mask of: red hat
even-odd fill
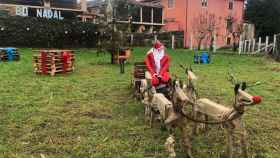
[[[155,50],[156,49],[160,49],[164,47],[162,43],[161,42],[157,40],[154,45]]]

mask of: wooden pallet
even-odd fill
[[[33,62],[34,72],[38,74],[44,74],[54,76],[57,74],[63,74],[73,72],[74,70],[75,55],[71,53],[73,53],[73,51],[67,50],[43,50],[39,51],[42,52],[46,53],[44,58],[42,58],[41,54],[39,54],[33,55],[32,60]],[[69,60],[65,61],[64,60],[61,54],[63,53],[61,52],[67,52],[70,54],[67,54],[69,58],[67,59]]]

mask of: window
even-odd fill
[[[234,4],[233,0],[229,0],[229,9],[232,10],[233,8],[233,2]]]
[[[168,8],[174,8],[174,0],[168,0]]]
[[[202,4],[202,7],[207,7],[208,5],[208,0],[201,0]]]

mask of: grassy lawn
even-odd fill
[[[108,64],[110,58],[108,54],[97,57],[93,50],[80,49],[76,54],[76,68],[74,73],[69,75],[61,75],[54,77],[35,75],[33,71],[31,59],[32,55],[31,49],[21,49],[22,58],[21,62],[14,62],[0,63],[0,157],[9,158],[35,158],[44,156],[48,158],[149,158],[167,158],[163,144],[169,133],[156,128],[152,129],[144,122],[144,106],[132,98],[132,92],[130,86],[132,64],[126,66],[126,74],[120,75],[118,66]],[[227,73],[230,67],[233,67],[239,79],[244,81],[253,82],[259,81],[263,84],[247,89],[251,94],[263,96],[264,100],[260,105],[247,108],[243,118],[249,135],[249,150],[251,155],[270,158],[277,158],[280,154],[280,73],[276,68],[280,68],[280,64],[264,57],[255,57],[219,54],[213,56],[213,64],[207,65],[193,65],[194,72],[199,76],[198,91],[200,96],[207,97],[226,105],[232,105],[233,87],[227,80]],[[195,158],[217,158],[219,153],[225,150],[225,132],[217,126],[211,126],[211,130],[207,133],[192,139]],[[186,50],[176,50],[176,52],[170,50],[169,53],[172,57],[171,72],[183,78],[185,73],[179,68],[178,63],[191,64],[193,57],[193,53]],[[134,61],[142,61],[145,54],[146,48],[136,48],[134,56]],[[184,158],[181,147],[177,144],[178,158]]]

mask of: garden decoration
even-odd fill
[[[178,117],[172,124],[173,129],[178,128],[181,132],[181,143],[185,152],[188,156],[188,157],[192,158],[192,153],[191,149],[192,149],[191,143],[189,138],[187,128],[188,124],[188,120],[185,116],[193,117],[195,118],[196,116],[195,108],[194,104],[196,100],[197,96],[197,93],[193,82],[198,79],[197,78],[195,74],[193,72],[191,67],[188,68],[184,67],[181,63],[180,67],[184,69],[187,76],[186,77],[187,80],[183,82],[183,81],[179,80],[177,76],[175,74],[175,79],[173,82],[172,96],[171,98],[173,106],[175,110],[175,112]],[[169,153],[169,157],[172,158],[176,156],[176,155],[174,147],[175,141],[174,133],[171,133],[169,137],[167,139],[165,145],[166,148]],[[191,115],[193,116],[188,116],[191,114],[187,114],[186,110],[190,105],[192,108]],[[190,119],[192,121],[195,119]]]
[[[246,141],[246,132],[241,121],[241,118],[245,111],[245,106],[255,105],[260,103],[262,99],[258,96],[253,96],[244,91],[247,87],[245,82],[241,84],[235,83],[234,93],[235,92],[233,107],[231,108],[214,102],[206,98],[199,99],[193,82],[198,79],[191,68],[187,68],[181,65],[184,69],[187,76],[185,84],[176,77],[167,96],[161,93],[158,93],[156,88],[151,86],[151,75],[145,71],[146,69],[144,63],[142,63],[143,69],[136,66],[134,72],[141,72],[139,75],[141,79],[134,83],[135,87],[135,92],[145,105],[145,119],[152,128],[156,119],[164,126],[168,127],[170,130],[170,135],[165,142],[165,146],[171,158],[176,157],[175,148],[175,138],[174,129],[179,128],[182,134],[181,139],[185,150],[189,157],[192,157],[191,150],[191,146],[186,128],[188,123],[187,120],[193,121],[195,124],[193,128],[193,133],[198,134],[198,125],[202,124],[205,126],[209,124],[220,124],[227,130],[227,153],[229,158],[233,157],[233,139],[235,134],[239,134],[240,138],[240,144],[242,151],[242,157],[248,157]],[[192,107],[191,113],[187,113],[187,108]],[[207,120],[212,117],[213,121]],[[204,115],[204,119],[200,117]]]
[[[147,71],[146,66],[144,62],[137,62],[135,63],[134,64],[134,69],[132,73],[133,77],[132,80],[131,80],[134,92],[134,97],[139,100],[143,100],[144,99],[144,95],[147,85],[146,86],[145,72]]]
[[[186,129],[186,120],[182,115],[175,110],[179,107],[174,106],[175,101],[177,106],[177,103],[187,103],[189,99],[188,98],[181,87],[179,86],[180,82],[176,79],[164,87],[158,86],[156,87],[152,86],[152,78],[149,72],[146,71],[146,67],[145,63],[135,63],[134,72],[134,78],[132,79],[134,87],[134,93],[135,97],[143,102],[145,106],[145,117],[146,123],[147,121],[152,128],[155,122],[160,122],[160,125],[168,128],[170,132],[170,136],[167,139],[165,145],[170,157],[176,157],[176,155],[174,147],[175,143],[174,130],[176,128],[180,129],[182,136],[182,144],[187,153],[189,157],[192,157],[190,141],[189,141]],[[179,98],[176,102],[173,98]],[[165,88],[167,90],[161,90]]]
[[[53,76],[59,73],[64,74],[75,71],[74,70],[74,63],[75,59],[74,52],[70,50],[40,50],[38,55],[33,55],[33,62],[34,72],[38,74],[50,75]]]
[[[226,129],[227,133],[227,153],[229,158],[233,158],[233,138],[234,134],[240,134],[240,142],[242,150],[242,157],[248,157],[247,151],[246,140],[246,132],[241,121],[241,117],[242,117],[245,111],[245,107],[247,106],[259,104],[262,100],[260,96],[253,96],[246,92],[245,91],[247,87],[246,83],[244,81],[242,84],[234,82],[235,84],[234,92],[235,92],[233,107],[231,108],[214,102],[206,98],[198,99],[196,92],[192,84],[182,87],[187,87],[186,93],[189,99],[188,104],[192,104],[193,110],[193,116],[190,115],[183,110],[180,112],[183,116],[192,121],[196,123],[193,130],[197,135],[197,130],[198,124],[221,124]],[[192,73],[188,73],[188,83],[192,83],[190,79],[192,78]],[[214,121],[209,121],[207,117],[211,117]],[[204,115],[204,119],[199,120],[201,115]],[[187,69],[186,72],[190,72]],[[235,80],[237,79],[232,79]]]
[[[186,154],[191,158],[192,158],[191,146],[187,132],[187,121],[179,112],[183,105],[187,105],[189,99],[184,92],[180,85],[180,81],[176,78],[173,82],[172,87],[169,92],[170,96],[166,96],[162,93],[156,93],[156,89],[152,88],[148,94],[151,101],[146,104],[145,111],[146,120],[149,120],[151,128],[157,119],[162,125],[168,128],[170,133],[165,143],[166,150],[167,150],[170,158],[176,157],[174,146],[175,142],[175,129],[178,128],[181,134],[180,140]],[[148,83],[152,83],[149,80]]]
[[[20,55],[17,49],[18,48],[13,48],[9,47],[7,48],[0,48],[0,61],[19,61],[20,59]]]
[[[208,117],[210,117],[217,121],[216,123],[222,124],[225,129],[226,129],[227,133],[227,153],[229,158],[233,158],[233,138],[234,134],[240,134],[242,153],[242,157],[246,158],[248,157],[247,153],[246,138],[246,132],[241,122],[241,118],[243,115],[245,111],[245,107],[247,106],[259,104],[261,101],[261,97],[259,96],[253,96],[246,92],[245,91],[247,87],[245,82],[241,84],[243,85],[237,84],[235,85],[234,92],[235,96],[234,97],[234,101],[232,109],[228,107],[214,102],[206,98],[202,98],[197,100],[195,104],[195,110],[200,114],[202,114]],[[206,121],[205,123],[209,124],[211,123]],[[240,133],[238,132],[241,131]]]
[[[197,64],[209,64],[210,62],[210,56],[208,52],[202,52],[200,56],[199,53],[195,53],[194,56],[194,63]]]
[[[125,72],[125,62],[128,62],[131,57],[131,49],[127,48],[122,50],[121,50],[117,57],[118,57],[118,59],[120,66],[120,72],[121,74]]]
[[[227,133],[227,153],[229,158],[233,157],[233,139],[235,134],[239,134],[241,138],[240,139],[240,144],[242,152],[242,157],[247,158],[248,156],[247,151],[246,132],[241,121],[241,118],[245,111],[245,107],[252,105],[259,104],[262,100],[260,96],[253,96],[244,91],[247,87],[245,81],[241,84],[234,82],[235,86],[234,90],[235,94],[234,103],[232,108],[227,107],[216,103],[206,98],[198,99],[196,91],[194,87],[193,80],[197,78],[193,72],[191,68],[187,70],[185,67],[185,71],[187,75],[187,83],[182,85],[181,86],[181,82],[177,81],[177,88],[182,87],[187,97],[188,98],[180,97],[182,95],[173,95],[173,105],[177,114],[180,113],[179,118],[175,122],[180,123],[176,125],[181,128],[182,132],[186,127],[186,121],[180,116],[182,116],[191,121],[195,122],[195,125],[193,129],[193,133],[197,134],[197,130],[198,124],[221,124],[226,129]],[[191,146],[188,140],[188,136],[184,133],[182,138],[183,138],[186,148],[190,150]],[[171,149],[172,143],[167,143],[176,141],[171,141],[174,136],[170,136],[166,142],[169,146],[170,156],[174,154]],[[192,115],[186,112],[185,107],[188,108],[188,105],[192,105]],[[203,113],[204,117],[204,120],[198,120]],[[208,117],[210,117],[216,121],[208,121]],[[176,90],[172,92],[178,92],[181,90]],[[184,67],[181,65],[182,69]]]

